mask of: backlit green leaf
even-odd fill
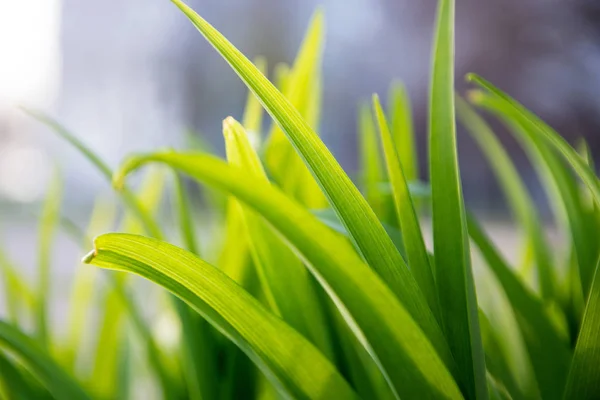
[[[153,155],[131,158],[115,177],[115,184],[120,184],[126,174],[148,162],[162,162],[235,196],[252,208],[264,218],[295,248],[311,271],[342,311],[344,317],[378,363],[397,392],[402,397],[444,395],[451,398],[462,398],[447,368],[454,371],[454,365],[443,338],[439,334],[428,340],[415,322],[383,282],[360,258],[350,244],[341,236],[322,224],[308,211],[287,197],[274,187],[212,156],[197,154],[158,153]]]
[[[266,310],[251,296],[219,270],[188,252],[158,240],[125,234],[107,234],[96,238],[94,250],[84,261],[101,267],[136,273],[160,285],[185,301],[246,352],[280,390],[290,396],[300,398],[325,399],[337,397],[350,399],[356,397],[353,391],[322,354],[294,330]]]
[[[265,108],[287,136],[312,173],[369,265],[382,277],[433,343],[439,343],[439,328],[424,296],[399,253],[374,213],[353,183],[315,132],[285,96],[276,89],[245,56],[229,42],[214,28],[180,0],[172,0],[205,37],[220,53],[259,99]]]
[[[478,322],[478,309],[472,273],[463,199],[458,165],[454,100],[454,24],[455,4],[454,0],[439,0],[431,85],[429,119],[429,156],[432,197],[432,217],[436,279],[440,303],[444,305],[442,311],[443,329],[461,374],[460,382],[466,397],[474,399],[487,399],[487,388],[484,356]]]

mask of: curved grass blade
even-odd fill
[[[526,399],[514,378],[506,356],[500,343],[501,340],[484,313],[480,309],[480,316],[479,318],[486,357],[486,366],[489,374],[502,383],[511,394],[513,399]]]
[[[373,99],[374,114],[378,123],[389,179],[392,187],[395,206],[400,223],[408,264],[414,276],[426,297],[430,307],[436,317],[441,322],[441,311],[436,287],[431,267],[429,263],[429,258],[418,219],[400,159],[397,152],[381,105],[378,96],[374,94]]]
[[[189,304],[248,354],[280,391],[292,397],[322,399],[338,397],[351,399],[356,397],[355,393],[322,354],[294,330],[266,310],[251,296],[219,270],[190,253],[164,242],[135,235],[121,234],[107,234],[96,238],[94,251],[84,260],[97,266],[138,274],[162,286]]]
[[[247,130],[252,146],[256,149],[260,148],[262,142],[261,131],[262,133],[263,110],[262,106],[258,100],[252,92],[249,91],[244,109],[244,114],[242,119],[244,128]],[[265,76],[267,72],[267,60],[263,57],[257,57],[254,61],[254,64]]]
[[[440,0],[438,4],[430,98],[429,141],[429,156],[432,197],[432,217],[436,280],[440,303],[444,305],[442,311],[443,329],[461,374],[460,383],[466,397],[473,399],[487,399],[487,388],[485,362],[478,321],[478,309],[471,267],[470,253],[457,155],[456,130],[454,102],[454,24],[455,4],[454,0]]]
[[[181,354],[184,366],[183,371],[189,398],[193,400],[212,399],[218,397],[218,376],[215,366],[218,362],[217,354],[217,345],[213,330],[210,325],[182,301],[174,301],[181,321],[183,344]],[[175,172],[176,196],[176,206],[179,219],[179,225],[185,248],[193,254],[200,255],[197,243],[193,214],[191,208],[188,194],[183,177]],[[255,124],[257,138],[260,138],[260,115],[251,115],[245,118],[251,119],[250,125]],[[246,108],[248,113],[255,114],[263,109],[249,111],[253,107],[250,99],[250,94]]]
[[[551,252],[542,228],[542,222],[535,205],[508,154],[495,135],[483,119],[463,100],[457,96],[457,109],[459,117],[488,160],[497,179],[501,186],[513,213],[531,245],[538,272],[538,277],[543,298],[547,300],[553,298],[555,283],[550,256]]]
[[[191,209],[189,195],[183,179],[180,175],[175,174],[176,197],[175,201],[182,240],[187,250],[195,254],[200,255],[197,240],[197,236],[194,223],[194,217]]]
[[[474,83],[501,99],[505,110],[509,110],[508,115],[516,113],[522,117],[521,123],[525,129],[542,138],[552,145],[569,163],[580,178],[588,187],[595,201],[600,205],[600,183],[594,172],[590,169],[587,163],[568,143],[565,139],[540,119],[516,101],[486,80],[475,74],[467,74],[467,80]]]
[[[564,386],[571,357],[570,351],[566,342],[561,338],[553,324],[549,319],[541,301],[523,285],[501,256],[474,218],[468,216],[469,234],[487,262],[487,264],[496,276],[503,288],[517,318],[531,361],[542,398],[547,399],[556,399],[560,398]]]
[[[325,324],[324,317],[319,308],[319,303],[308,272],[297,257],[281,240],[263,220],[250,209],[242,207],[242,212],[246,227],[254,261],[262,287],[272,312],[281,317],[291,326],[308,339],[329,359],[333,359],[331,346]],[[223,132],[225,139],[227,156],[230,163],[244,169],[257,178],[267,182],[269,181],[258,156],[251,146],[248,135],[242,126],[230,116],[223,123]]]
[[[533,163],[537,168],[542,178],[546,183],[549,198],[554,205],[557,220],[567,227],[563,228],[571,237],[580,270],[583,292],[587,295],[597,260],[598,250],[597,242],[590,235],[589,216],[578,188],[570,173],[556,154],[543,139],[526,128],[527,123],[521,115],[510,109],[506,109],[498,98],[478,92],[471,96],[474,103],[492,112],[507,124],[514,134],[523,144]]]
[[[600,336],[597,332],[600,325],[600,261],[598,261],[587,301],[587,302],[568,377],[563,399],[573,399],[590,400],[600,398]]]
[[[115,177],[115,185],[119,185],[127,174],[146,163],[153,162],[164,163],[214,187],[230,193],[251,207],[271,224],[301,256],[312,273],[341,310],[347,322],[379,365],[387,379],[401,397],[443,395],[450,398],[462,398],[450,373],[455,367],[446,344],[439,331],[428,339],[406,310],[383,282],[361,259],[348,241],[321,223],[310,212],[291,200],[275,187],[253,177],[238,168],[229,166],[221,160],[208,155],[190,154],[158,153],[129,159]]]
[[[278,79],[284,78],[285,82],[282,92],[285,96],[310,126],[314,128],[318,126],[320,117],[321,99],[321,67],[324,33],[324,18],[322,10],[318,9],[314,14],[293,66],[293,69],[286,72],[279,70],[277,75],[282,75]],[[264,154],[265,164],[274,178],[285,192],[310,208],[325,208],[327,201],[318,185],[298,154],[296,154],[292,145],[278,125],[273,124],[267,145]]]
[[[410,182],[418,181],[419,177],[418,155],[416,147],[412,117],[412,111],[409,97],[405,87],[401,82],[394,82],[391,87],[389,93],[389,106],[388,115],[390,122],[390,127],[397,152],[407,181]]]
[[[123,317],[129,316],[137,333],[146,349],[153,371],[159,378],[164,393],[176,396],[176,386],[173,382],[172,378],[163,365],[164,356],[155,342],[147,323],[143,319],[141,311],[129,294],[125,285],[124,275],[118,276],[110,275],[110,286],[103,299],[103,315],[101,315],[100,330],[97,339],[92,376],[102,376],[104,379],[91,379],[91,389],[94,393],[103,397],[114,397],[119,386],[123,357],[128,355],[123,343],[122,329]],[[83,229],[71,222],[69,226],[61,225],[65,232],[84,250],[93,243]],[[152,210],[156,205],[154,196],[144,197],[142,205]],[[137,219],[130,219],[135,224],[125,228],[137,227]],[[70,356],[68,352],[66,356],[67,363]],[[153,182],[154,178],[148,181]],[[148,177],[152,178],[153,174]]]
[[[5,304],[7,308],[9,320],[17,327],[21,319],[22,306],[29,310],[34,310],[37,305],[36,295],[31,287],[21,275],[2,248],[0,248],[0,271],[3,276],[5,292]]]
[[[384,197],[380,188],[381,183],[386,181],[385,171],[383,167],[374,119],[368,104],[364,103],[359,106],[358,119],[359,144],[360,160],[361,182],[366,200],[381,220],[388,220],[385,197]]]
[[[66,372],[58,365],[53,360],[40,345],[14,327],[0,320],[0,347],[6,349],[16,356],[29,370],[33,375],[56,399],[63,400],[78,400],[91,399],[82,387]]]
[[[336,160],[318,136],[289,101],[260,72],[246,57],[229,42],[220,33],[180,0],[172,0],[204,36],[220,53],[259,99],[265,108],[287,136],[312,173],[369,265],[382,277],[416,321],[431,339],[431,332],[437,330],[437,324],[425,298],[400,255],[371,208]]]
[[[49,302],[50,283],[51,273],[51,263],[53,242],[57,225],[59,220],[62,195],[62,183],[58,169],[55,169],[44,205],[40,221],[39,231],[38,252],[38,284],[36,292],[37,297],[36,316],[36,324],[37,336],[42,344],[47,347],[50,343],[50,335],[48,331],[47,310]]]
[[[0,350],[0,398],[8,400],[21,400],[42,399],[46,400],[51,398],[50,394],[41,387],[29,376],[20,368],[14,363],[14,360],[10,360]]]
[[[89,323],[88,317],[93,306],[93,297],[97,280],[97,270],[86,268],[78,268],[76,272],[73,285],[71,290],[70,305],[70,309],[68,313],[65,359],[66,366],[71,370],[75,370],[77,362],[78,356],[81,352],[81,345],[85,336],[92,333],[87,330]],[[72,234],[81,241],[77,242],[86,248],[90,242],[88,238],[93,237],[98,233],[107,231],[111,229],[115,219],[116,213],[116,208],[114,203],[99,199],[94,206],[87,231],[87,233],[74,231]],[[70,229],[79,229],[73,224]]]
[[[112,171],[106,163],[95,154],[95,152],[84,144],[70,132],[55,120],[48,116],[40,112],[23,108],[23,111],[48,127],[58,135],[69,143],[79,151],[85,158],[89,160],[109,182],[112,177]],[[139,205],[131,191],[125,188],[120,192],[124,202],[144,225],[146,231],[154,237],[161,238],[162,236],[160,229],[156,223]]]

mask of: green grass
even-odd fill
[[[249,87],[242,124],[229,116],[223,123],[226,160],[204,147],[132,155],[114,171],[75,135],[41,112],[26,111],[79,151],[113,187],[123,213],[104,197],[98,199],[86,231],[61,208],[60,174],[52,181],[40,222],[37,282],[29,282],[0,247],[0,267],[7,313],[0,318],[0,398],[114,399],[140,397],[140,389],[164,399],[397,399],[448,398],[459,399],[600,399],[600,283],[599,270],[600,186],[589,151],[578,152],[533,113],[476,74],[467,77],[476,87],[462,99],[454,90],[454,0],[439,0],[434,38],[429,111],[429,184],[421,183],[409,98],[401,82],[391,84],[386,109],[376,94],[371,105],[359,106],[360,181],[353,182],[318,136],[323,81],[321,71],[325,24],[324,11],[317,9],[293,65],[275,65],[270,83],[266,59],[247,60],[223,35],[180,0],[172,1]],[[488,161],[500,185],[523,243],[522,265],[511,265],[494,243],[477,217],[466,209],[463,199],[457,151],[457,118],[470,133]],[[551,246],[535,205],[509,155],[483,116],[498,118],[514,134],[534,166],[550,200],[563,245]],[[72,236],[85,254],[71,291],[67,329],[60,329],[46,313],[51,303],[53,239],[59,229]],[[432,209],[433,248],[427,248],[421,225],[421,210]],[[137,191],[125,186],[130,173],[148,169],[144,184]],[[201,208],[190,188],[200,183],[208,200]],[[173,198],[170,217],[158,214],[167,195]],[[272,118],[271,128],[263,132],[264,110]],[[198,224],[198,216],[211,216],[211,223]],[[153,283],[140,288],[140,276]]]

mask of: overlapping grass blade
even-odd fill
[[[48,331],[48,309],[51,284],[50,280],[51,276],[51,265],[53,242],[60,215],[60,209],[62,197],[62,182],[57,167],[53,174],[46,199],[44,203],[39,227],[38,266],[38,283],[36,293],[36,322],[37,336],[42,344],[47,347],[50,343],[50,334]]]
[[[13,361],[0,351],[0,398],[10,400],[51,399],[50,394],[41,387],[21,368]]]
[[[24,278],[9,258],[4,249],[0,248],[0,270],[4,284],[5,305],[7,308],[9,320],[16,326],[19,326],[24,308],[29,311],[33,311],[37,305],[37,299],[32,287]]]
[[[84,261],[101,267],[136,273],[164,287],[188,303],[247,353],[279,389],[283,393],[293,397],[323,399],[337,397],[352,399],[356,397],[355,393],[322,354],[294,330],[266,310],[251,296],[220,271],[190,253],[164,242],[135,235],[121,234],[107,234],[96,238],[94,250]]]
[[[158,153],[129,159],[115,177],[115,184],[120,184],[127,173],[149,162],[162,162],[210,185],[230,193],[251,207],[264,218],[296,249],[312,272],[340,308],[347,321],[377,361],[393,386],[400,396],[437,395],[443,394],[452,398],[461,397],[448,369],[454,372],[454,365],[443,337],[439,334],[428,339],[405,309],[379,277],[365,264],[348,242],[316,219],[311,213],[287,197],[274,187],[254,178],[238,168],[232,167],[212,156],[197,154]]]
[[[282,93],[299,112],[309,126],[315,128],[319,125],[321,102],[321,67],[325,28],[323,11],[319,8],[314,14],[293,66],[292,70],[278,70],[279,79],[284,80]],[[284,133],[277,124],[273,124],[264,153],[265,164],[271,175],[284,191],[305,205],[310,208],[325,208],[327,201],[320,188]]]
[[[175,301],[182,328],[181,354],[184,378],[188,397],[193,400],[209,399],[218,397],[218,376],[215,366],[218,362],[217,354],[217,345],[211,326],[184,303],[180,301]],[[194,254],[199,255],[196,232],[193,215],[190,205],[190,201],[183,177],[175,173],[176,197],[175,202],[182,239],[186,249]]]
[[[262,131],[262,124],[264,111],[261,104],[253,93],[249,91],[244,109],[244,113],[242,121],[244,127],[247,131],[253,147],[256,149],[260,148],[262,141],[261,133]],[[257,57],[254,61],[254,63],[259,70],[265,75],[267,74],[267,62],[265,58],[261,57]]]
[[[387,212],[385,199],[381,190],[381,183],[386,181],[386,177],[377,136],[376,127],[370,107],[366,102],[359,106],[358,119],[359,145],[360,158],[359,169],[361,172],[361,181],[365,198],[380,219],[384,220],[388,220],[386,213]]]
[[[571,399],[592,400],[600,397],[600,336],[598,332],[600,325],[600,261],[597,265],[587,300],[586,307],[568,377],[563,399]]]
[[[594,172],[590,169],[586,162],[568,143],[565,139],[540,119],[516,101],[486,80],[475,74],[469,74],[466,78],[492,94],[502,101],[502,107],[508,116],[518,115],[522,118],[518,122],[522,124],[525,129],[542,138],[552,145],[569,163],[580,178],[587,186],[596,202],[600,204],[600,183]]]
[[[495,248],[475,219],[469,216],[468,221],[469,234],[483,255],[489,267],[496,276],[507,295],[518,321],[534,370],[540,392],[544,399],[555,399],[560,398],[564,385],[571,356],[567,343],[560,336],[547,314],[541,301],[523,285]]]
[[[479,318],[482,338],[486,356],[486,365],[488,373],[492,375],[495,379],[500,381],[507,389],[514,399],[524,399],[525,397],[521,391],[514,377],[506,356],[500,343],[501,339],[498,336],[484,313],[480,309],[480,314]]]
[[[191,9],[179,0],[172,0],[207,39],[221,54],[260,100],[265,108],[285,133],[314,176],[368,263],[385,281],[434,344],[439,341],[435,338],[439,329],[425,298],[393,243],[385,231],[374,212],[318,136],[289,101],[270,83],[250,61],[215,29]]]
[[[63,400],[76,400],[91,399],[80,385],[65,371],[58,365],[53,360],[43,348],[35,341],[21,332],[16,328],[0,320],[0,346],[15,355],[28,369],[33,375],[56,399]]]
[[[429,258],[414,205],[410,193],[406,177],[383,111],[378,97],[374,94],[373,99],[374,114],[377,120],[385,157],[389,179],[392,187],[396,212],[400,222],[400,228],[403,234],[403,240],[406,251],[408,265],[426,297],[430,307],[436,317],[441,323],[441,311],[432,269],[429,263]]]
[[[430,101],[429,140],[429,156],[432,197],[432,216],[436,279],[440,303],[444,305],[442,311],[443,329],[459,369],[461,386],[466,397],[474,399],[487,399],[487,390],[485,362],[478,321],[478,309],[471,267],[469,247],[457,154],[455,112],[454,105],[454,22],[455,4],[454,0],[439,0],[433,60]]]
[[[419,180],[419,172],[418,157],[412,119],[412,110],[410,100],[405,86],[399,82],[394,82],[391,87],[389,93],[388,108],[388,116],[390,123],[390,128],[400,161],[401,161],[405,177],[408,182],[413,182]]]
[[[527,240],[531,243],[534,257],[536,263],[541,292],[544,299],[551,299],[554,294],[555,281],[550,258],[550,248],[544,235],[543,226],[535,204],[506,151],[495,135],[483,119],[461,98],[456,97],[458,116],[487,158],[510,206],[512,212],[525,234]]]
[[[154,373],[158,377],[164,394],[176,393],[176,383],[164,364],[165,356],[156,344],[148,325],[144,320],[138,307],[128,293],[126,275],[111,275],[111,284],[104,294],[102,312],[100,319],[101,328],[96,343],[92,376],[104,376],[104,380],[93,380],[94,391],[105,397],[114,396],[119,375],[119,366],[124,348],[124,319],[128,317],[142,340],[149,361]],[[143,182],[137,198],[132,193],[132,202],[138,210],[152,220],[159,207],[163,196],[166,179],[166,171],[156,168],[149,171]],[[122,231],[140,233],[144,231],[144,226],[137,213],[129,206],[122,223]]]
[[[475,93],[471,97],[476,104],[491,111],[507,124],[524,146],[546,185],[548,195],[555,207],[556,219],[565,226],[566,233],[571,237],[576,254],[582,282],[582,289],[586,295],[590,285],[598,254],[598,242],[589,236],[590,222],[589,214],[578,188],[570,172],[545,140],[527,127],[527,121],[513,109],[507,109],[499,98],[481,93]],[[539,275],[544,276],[541,269]],[[545,251],[549,253],[546,245]],[[555,279],[551,275],[549,279]]]
[[[291,326],[308,339],[328,358],[332,359],[332,351],[322,312],[308,272],[293,252],[283,243],[263,220],[251,210],[243,207],[242,212],[247,230],[254,263],[264,292],[271,311],[280,316]],[[247,134],[242,126],[229,116],[223,123],[223,132],[225,139],[227,156],[230,163],[244,169],[257,178],[269,182],[257,153],[253,150]]]
[[[70,303],[70,309],[68,313],[65,360],[65,365],[71,370],[75,370],[78,355],[82,353],[81,347],[85,336],[91,334],[88,328],[91,321],[88,318],[94,306],[93,297],[97,283],[97,271],[92,269],[78,268],[76,272],[71,292]],[[110,231],[114,224],[116,213],[116,208],[114,203],[100,198],[95,204],[90,219],[87,234],[75,232],[73,234],[81,240],[82,247],[87,247],[90,242],[85,239],[93,237],[100,232]]]

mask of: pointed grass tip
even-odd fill
[[[97,254],[97,250],[95,248],[87,254],[82,258],[82,263],[88,264],[92,263],[91,262]]]

